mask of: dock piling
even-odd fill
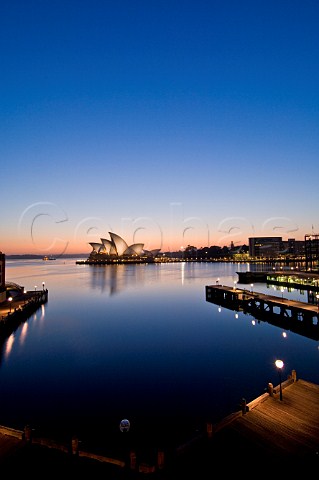
[[[245,398],[242,398],[241,403],[241,407],[242,413],[243,415],[247,413],[248,409],[247,407],[247,403]]]
[[[274,389],[273,390],[273,385],[272,383],[268,383],[267,392],[268,390],[269,396],[273,396],[273,392],[274,393],[273,391]]]

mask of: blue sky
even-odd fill
[[[108,237],[109,230],[118,233],[129,243],[144,242],[147,249],[173,250],[191,244],[196,246],[242,244],[251,236],[279,236],[303,240],[305,233],[319,233],[318,203],[319,145],[319,1],[268,1],[82,0],[32,1],[2,0],[0,8],[1,89],[0,140],[2,197],[0,250],[6,253],[63,253],[90,252],[89,242]]]

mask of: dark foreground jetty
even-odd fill
[[[63,444],[39,436],[28,424],[22,431],[0,426],[0,466],[7,467],[10,474],[30,472],[32,478],[45,478],[47,473],[54,474],[71,474],[87,473],[92,478],[122,479],[127,478],[152,478],[170,480],[189,478],[198,479],[215,478],[222,472],[223,476],[230,473],[245,478],[276,478],[279,473],[291,473],[310,474],[319,464],[319,385],[298,378],[294,369],[288,377],[276,386],[269,382],[262,394],[251,402],[242,397],[238,410],[215,424],[207,423],[206,428],[195,437],[170,452],[166,451],[164,446],[158,450],[152,463],[145,461],[140,452],[131,449],[124,457],[109,456],[101,450],[97,453],[85,450],[76,436]]]

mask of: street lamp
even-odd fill
[[[10,314],[11,312],[11,307],[13,298],[11,297],[9,297],[8,300],[10,304]]]
[[[282,381],[281,372],[284,365],[283,361],[278,359],[278,360],[275,361],[275,364],[278,370],[279,375],[280,389],[280,401],[282,401]]]
[[[42,282],[43,289],[44,291],[45,282]]]
[[[34,287],[35,289],[35,293],[37,289],[37,285],[35,285]]]
[[[234,290],[236,290],[237,281],[234,281]]]
[[[254,285],[255,284],[251,283],[251,291],[253,294],[253,289]]]
[[[283,294],[285,289],[283,288],[281,288],[282,298],[282,302],[283,300]]]

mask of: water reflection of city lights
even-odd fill
[[[182,285],[184,285],[185,275],[185,264],[183,261],[181,264],[181,281]]]
[[[45,315],[45,307],[43,303],[41,306],[41,314],[40,321],[44,319]]]
[[[7,340],[5,348],[5,358],[7,359],[10,354],[15,339],[14,334],[11,334],[9,338]]]
[[[20,338],[19,341],[21,345],[24,343],[27,333],[28,328],[28,324],[26,321],[23,325],[21,332]]]

